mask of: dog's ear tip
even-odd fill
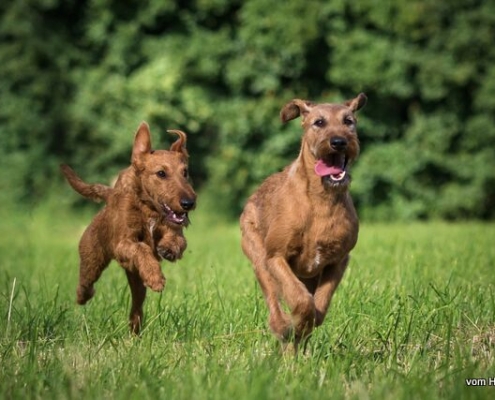
[[[150,125],[144,120],[142,121],[141,121],[138,127],[137,132],[139,132],[143,131],[147,133],[150,133]]]
[[[139,126],[135,134],[134,142],[131,160],[133,160],[141,154],[150,153],[151,149],[151,133],[148,124],[143,121]]]
[[[176,129],[167,130],[168,134],[169,133],[177,134],[178,138],[171,146],[169,150],[174,151],[181,153],[187,158],[188,158],[188,153],[186,149],[187,136],[185,132],[181,130]]]
[[[179,137],[178,140],[179,142],[180,140],[182,144],[186,142],[187,140],[187,135],[184,131],[177,129],[168,129],[167,132],[173,134],[177,135]]]
[[[365,106],[368,98],[364,92],[360,92],[356,97],[352,99],[345,102],[344,104],[349,107],[351,108],[352,112],[355,112],[359,110]]]
[[[298,99],[292,99],[292,100],[285,104],[280,111],[280,119],[282,122],[284,124],[300,116],[301,114],[301,108],[302,100]]]
[[[284,110],[282,110],[279,115],[281,122],[284,124],[288,122],[288,118],[286,116],[284,112]]]
[[[303,116],[309,112],[312,105],[310,101],[298,99],[293,99],[283,106],[280,112],[280,117],[283,124],[298,117],[303,114]]]
[[[150,128],[149,124],[145,121],[142,121],[139,125],[135,135],[136,135],[136,139],[139,136],[144,137],[148,137],[151,135]]]
[[[358,94],[359,104],[359,109],[365,106],[367,102],[368,98],[366,94],[363,92],[362,92]]]
[[[181,130],[177,129],[167,129],[167,132],[170,133],[174,133],[174,134],[187,136],[185,132]]]

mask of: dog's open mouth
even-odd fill
[[[346,177],[347,157],[343,154],[331,154],[328,158],[324,159],[320,159],[316,162],[315,169],[316,174],[321,177],[328,178],[331,182],[335,183],[339,183],[344,181]]]
[[[187,212],[176,212],[172,210],[169,206],[163,203],[162,206],[163,212],[166,220],[175,224],[180,225],[186,225],[189,223],[188,214]]]

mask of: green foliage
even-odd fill
[[[0,5],[0,180],[2,196],[17,200],[42,198],[61,179],[57,166],[61,161],[69,163],[88,180],[109,181],[117,171],[128,163],[134,130],[142,119],[150,122],[156,147],[166,147],[171,140],[164,130],[178,128],[188,132],[192,176],[206,198],[225,214],[237,215],[248,196],[263,179],[297,157],[301,133],[296,120],[283,128],[277,117],[280,108],[293,97],[321,101],[340,101],[363,91],[369,96],[368,106],[359,113],[362,156],[355,166],[353,192],[361,216],[372,219],[463,218],[495,218],[495,49],[491,44],[495,33],[495,3],[472,0],[437,2],[429,0],[382,2],[367,0],[356,2],[313,0],[290,0],[283,2],[260,0],[131,1],[89,0],[68,3],[60,0],[31,0],[22,2],[6,1]]]
[[[162,266],[168,284],[162,294],[147,292],[144,329],[140,338],[130,337],[127,324],[130,299],[125,273],[113,262],[97,282],[95,297],[85,306],[76,305],[75,299],[78,271],[77,241],[93,214],[74,215],[57,204],[45,204],[29,213],[0,208],[0,252],[2,256],[0,267],[0,398],[105,399],[325,399],[329,398],[362,399],[483,399],[490,398],[494,387],[468,387],[465,380],[471,378],[489,378],[495,375],[495,331],[493,323],[495,312],[495,282],[493,271],[495,226],[476,223],[448,224],[443,223],[363,224],[358,243],[345,276],[334,297],[326,322],[315,331],[309,343],[307,355],[296,358],[279,355],[279,345],[267,329],[267,309],[248,260],[241,254],[238,224],[221,224],[201,207],[191,215],[193,223],[186,232],[189,245],[183,259],[174,264],[164,262]]]

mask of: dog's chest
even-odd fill
[[[309,225],[296,236],[291,244],[291,255],[289,258],[289,262],[295,274],[301,277],[309,278],[318,275],[326,266],[338,264],[351,250],[354,246],[357,240],[357,225],[350,219],[336,220],[337,224],[331,222],[324,224],[320,221]]]

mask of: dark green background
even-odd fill
[[[165,129],[184,129],[189,135],[189,149],[192,156],[191,174],[204,200],[226,215],[237,216],[246,198],[263,178],[287,164],[298,153],[301,133],[298,120],[282,127],[277,115],[281,107],[294,97],[316,101],[342,101],[365,91],[369,104],[358,114],[362,153],[354,168],[352,191],[362,219],[474,218],[493,219],[495,211],[495,1],[457,0],[397,0],[393,1],[285,0],[109,1],[9,0],[0,2],[0,190],[2,201],[37,202],[56,192],[66,196],[69,187],[60,188],[59,162],[69,162],[85,180],[107,182],[129,161],[133,135],[141,119],[150,122],[156,148],[167,147],[172,140]]]

